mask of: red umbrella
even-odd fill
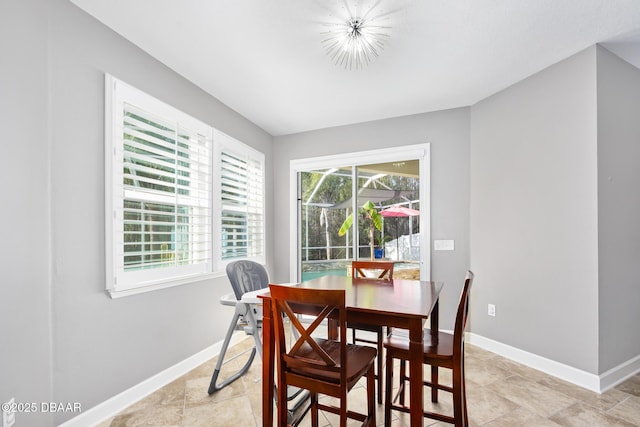
[[[379,212],[380,215],[385,218],[390,217],[406,217],[417,216],[421,213],[417,210],[401,206],[393,206]],[[397,259],[400,259],[399,255],[398,244],[398,225],[396,221],[396,245]]]
[[[416,216],[421,213],[417,210],[401,206],[393,206],[379,212],[381,216],[385,217],[403,217]]]

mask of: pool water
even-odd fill
[[[324,269],[313,271],[306,271],[302,273],[302,282],[328,275],[347,276],[347,266],[336,269]],[[419,271],[417,263],[398,263],[394,268],[394,276],[400,276],[397,278],[413,278],[417,274],[419,278]],[[404,277],[403,270],[412,277]]]
[[[329,270],[311,271],[307,272],[303,272],[302,277],[302,282],[314,279],[320,277],[328,275],[347,276],[347,272],[346,268],[341,268],[343,269]]]

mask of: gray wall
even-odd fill
[[[472,296],[472,331],[477,334],[594,374],[598,373],[598,231],[596,101],[595,46],[544,70],[471,107],[471,266],[477,276]],[[487,316],[488,303],[496,304],[496,317]]]
[[[2,125],[2,154],[0,158],[0,177],[3,187],[0,215],[3,242],[0,246],[1,295],[0,322],[0,402],[6,402],[13,396],[17,402],[47,402],[52,400],[50,316],[49,248],[50,244],[48,170],[49,138],[48,134],[47,41],[46,33],[48,13],[47,4],[37,0],[3,0],[0,4],[0,118]],[[39,414],[30,416],[30,423],[25,423],[26,415],[16,414],[16,425],[51,425],[51,415]]]
[[[599,330],[600,350],[599,372],[604,372],[640,354],[640,340],[637,335],[640,322],[640,285],[638,277],[638,262],[640,258],[640,193],[637,188],[640,182],[640,117],[640,71],[603,48],[597,48],[598,103],[598,210],[599,272]]]
[[[4,401],[14,395],[20,401],[80,402],[84,411],[223,339],[231,313],[218,303],[219,297],[230,290],[226,277],[114,300],[105,293],[104,208],[104,75],[105,71],[196,117],[265,153],[267,161],[267,213],[272,209],[271,178],[272,136],[179,76],[65,0],[35,0],[26,2],[14,0],[1,3],[3,72],[2,116],[7,119],[2,170],[4,183],[17,183],[16,189],[5,191],[2,213],[9,245],[2,245],[3,296],[2,323],[2,363],[0,367],[0,399]],[[32,419],[17,425],[52,425],[51,419]],[[58,424],[74,414],[56,414],[53,421]],[[267,242],[274,240],[268,226]],[[7,325],[16,325],[10,333]]]
[[[453,316],[466,270],[469,266],[469,108],[461,108],[452,110],[408,116],[326,129],[278,137],[274,137],[274,167],[275,205],[279,214],[275,215],[274,224],[277,237],[274,250],[278,255],[274,271],[276,280],[288,281],[290,268],[289,261],[289,182],[290,160],[422,143],[431,143],[431,239],[454,239],[456,251],[432,252],[431,276],[433,280],[444,281],[446,286],[441,299],[441,321],[444,328],[453,328]]]

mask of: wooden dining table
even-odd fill
[[[304,282],[290,285],[304,288],[321,289],[344,289],[347,311],[347,321],[362,324],[401,328],[409,331],[410,349],[410,378],[420,380],[410,382],[410,406],[412,410],[410,416],[410,427],[423,426],[423,330],[425,321],[429,318],[433,339],[437,340],[438,322],[438,299],[444,284],[439,282],[396,279],[382,281],[373,279],[328,275]],[[275,361],[274,356],[275,348],[270,296],[267,292],[259,296],[263,301],[263,359],[262,382],[262,411],[263,427],[273,427],[274,375]]]

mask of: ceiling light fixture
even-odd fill
[[[348,14],[348,18],[339,22],[325,24],[331,28],[322,34],[328,36],[322,41],[327,53],[336,64],[350,70],[362,68],[378,57],[379,51],[383,49],[384,42],[389,36],[385,31],[391,27],[376,25],[382,15],[372,16],[373,7],[369,8],[365,13],[359,14],[356,8],[352,11],[345,0],[345,9]]]

